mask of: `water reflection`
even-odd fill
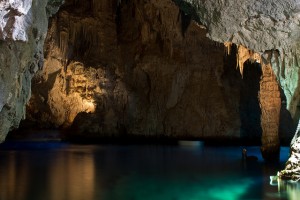
[[[61,149],[57,151],[0,151],[0,199],[3,200],[42,200],[62,200],[67,199],[73,200],[94,199],[95,187],[95,170],[93,152],[93,148],[79,148],[71,149]]]
[[[9,148],[2,150],[0,144],[0,200],[116,200],[148,200],[164,200],[221,199],[231,200],[248,199],[294,199],[300,195],[298,186],[287,186],[281,189],[288,192],[278,192],[277,187],[269,186],[269,176],[281,167],[270,166],[263,164],[261,158],[255,163],[246,162],[241,159],[241,147],[209,147],[195,143],[189,144],[184,143],[178,146],[158,146],[154,145],[138,146],[116,146],[112,145],[100,146],[92,146],[70,145],[62,146],[53,144],[49,147],[42,144],[26,145],[26,148]],[[259,147],[248,147],[249,154],[259,156]]]
[[[23,155],[23,159],[20,160],[20,162],[17,162],[16,156],[16,152],[9,152],[5,157],[5,162],[1,162],[0,169],[0,186],[1,190],[0,195],[0,199],[6,200],[6,199],[10,200],[11,199],[25,199],[27,189],[27,185],[24,183],[28,182],[28,165],[26,157],[28,155],[24,154]],[[2,159],[0,161],[2,161],[3,157],[3,155],[1,155]]]
[[[56,152],[55,158],[52,162],[50,168],[49,177],[48,177],[50,188],[49,194],[51,194],[50,198],[51,200],[64,199],[80,200],[87,199],[94,199],[94,182],[95,172],[94,165],[93,152],[87,152],[82,150],[80,151],[71,151]]]
[[[278,192],[283,196],[290,200],[299,200],[300,194],[300,183],[296,182],[285,181],[283,180],[278,179]]]

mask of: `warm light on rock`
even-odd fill
[[[75,121],[79,131],[88,132],[92,135],[102,136],[119,135],[178,137],[216,137],[241,138],[243,133],[259,135],[262,128],[262,151],[266,154],[278,153],[281,105],[283,100],[292,117],[296,117],[298,104],[300,97],[297,92],[299,71],[297,42],[299,38],[298,17],[299,5],[295,0],[258,2],[254,4],[246,0],[210,1],[203,3],[199,0],[125,1],[67,0],[48,26],[47,17],[53,15],[61,2],[54,0],[30,1],[13,0],[0,2],[0,38],[4,41],[0,56],[0,60],[2,64],[0,80],[8,85],[0,85],[0,128],[2,140],[10,128],[18,126],[21,118],[25,118],[24,106],[30,97],[31,79],[34,74],[31,100],[28,106],[28,119],[43,124],[47,127],[71,127]],[[260,120],[251,133],[252,128],[246,117]],[[253,91],[252,96],[242,94],[247,89]],[[245,102],[249,103],[249,108],[242,110]],[[242,100],[245,96],[251,100],[254,95],[255,101]],[[247,66],[256,68],[247,71]],[[251,84],[251,77],[257,77]],[[44,44],[47,27],[48,33]],[[235,68],[239,68],[239,74]]]

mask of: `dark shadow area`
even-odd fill
[[[252,140],[256,138],[260,138],[262,134],[261,121],[260,119],[261,115],[261,110],[259,104],[258,95],[260,86],[259,84],[262,73],[261,66],[259,63],[253,63],[248,60],[244,63],[244,67],[243,76],[240,93],[240,108],[239,106],[241,125],[240,133],[242,139],[248,139]]]
[[[281,145],[288,146],[289,146],[290,143],[294,135],[296,128],[296,124],[293,123],[293,120],[290,113],[286,108],[286,97],[282,89],[280,87],[280,92],[281,100],[282,104],[281,105],[280,115],[279,128],[279,136],[281,144]]]
[[[183,36],[185,36],[185,34],[192,20],[192,16],[188,14],[186,14],[182,11],[180,9],[181,24],[182,37]]]
[[[179,0],[173,0],[173,2],[175,2],[182,12],[183,12],[190,16],[191,18],[192,19],[201,24],[199,16],[197,13],[197,11],[195,7],[194,7],[189,3]]]

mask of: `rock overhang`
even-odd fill
[[[300,35],[300,1],[296,0],[279,0],[265,0],[261,1],[247,0],[235,1],[237,0],[215,0],[211,1],[201,0],[173,0],[184,12],[191,14],[195,19],[206,27],[208,31],[207,36],[212,40],[224,43],[225,42],[231,42],[240,45],[242,45],[254,51],[263,53],[264,51],[274,49],[282,49],[287,52],[298,48],[297,41],[299,41]]]

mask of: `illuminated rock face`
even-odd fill
[[[0,2],[0,79],[0,142],[4,140],[8,131],[12,128],[18,127],[20,121],[25,115],[25,105],[29,99],[31,90],[31,79],[33,75],[43,64],[43,45],[47,30],[47,24],[48,16],[53,14],[55,7],[59,5],[59,1],[52,0],[46,1],[48,0],[5,0]]]
[[[262,145],[261,149],[264,159],[269,160],[279,159],[280,146],[279,135],[278,130],[279,132],[279,126],[281,107],[281,101],[279,87],[276,78],[272,69],[271,64],[262,64],[262,75],[260,83],[260,89],[258,98],[259,98],[261,110],[261,115],[262,137]]]
[[[241,99],[250,97],[245,94],[253,84],[241,89],[243,80],[241,74],[237,68],[236,56],[237,50],[240,56],[245,56],[238,61],[243,63],[251,57],[255,60],[260,54],[246,55],[249,51],[246,47],[243,54],[241,45],[238,50],[232,47],[225,48],[232,53],[224,57],[224,44],[216,43],[206,38],[207,30],[203,27],[196,24],[191,18],[180,11],[172,1],[126,2],[108,1],[67,1],[56,17],[52,20],[45,45],[45,62],[44,69],[34,78],[33,94],[28,109],[28,119],[43,127],[71,127],[76,132],[85,136],[91,135],[96,137],[127,134],[146,136],[159,136],[192,138],[197,137],[216,137],[239,138],[241,134],[246,137],[259,138],[261,134],[259,104],[257,98],[258,92],[253,90],[253,99],[257,100],[255,108],[247,105],[244,110],[241,105],[251,101]],[[278,145],[278,135],[279,111],[273,121],[277,128],[275,133]],[[252,79],[246,72],[244,78]],[[241,115],[245,116],[244,121],[240,119]],[[262,97],[266,102],[268,97]],[[255,84],[259,85],[259,78]],[[252,110],[259,110],[255,114]],[[251,119],[247,116],[251,113]]]
[[[300,179],[299,173],[300,171],[300,162],[299,158],[300,152],[300,137],[296,138],[295,139],[291,145],[291,153],[290,157],[286,163],[286,165],[285,169],[280,172],[278,174],[281,179],[286,179],[290,180],[299,181]]]
[[[172,1],[151,1],[147,2],[133,1],[123,2],[118,6],[117,1],[105,0],[107,1],[67,1],[51,24],[45,46],[45,61],[44,70],[34,78],[33,94],[28,109],[28,119],[47,127],[56,126],[71,127],[76,132],[85,136],[106,136],[127,134],[145,136],[191,137],[222,137],[239,138],[241,123],[239,118],[240,90],[241,76],[236,67],[236,58],[234,53],[226,57],[224,63],[224,45],[212,41],[206,38],[206,30],[192,21],[180,11]]]
[[[183,13],[170,1],[128,2],[116,1],[73,1],[69,0],[53,20],[49,30],[45,50],[45,59],[44,71],[40,72],[34,80],[33,95],[29,108],[29,119],[38,121],[44,124],[69,127],[75,119],[76,130],[83,132],[87,131],[102,135],[126,133],[138,135],[194,136],[199,137],[222,136],[239,137],[240,127],[239,113],[240,77],[236,71],[227,72],[235,68],[236,63],[224,64],[223,55],[223,42],[231,42],[243,45],[261,55],[266,50],[278,48],[278,50],[271,53],[265,64],[271,63],[274,72],[286,95],[288,108],[294,117],[298,96],[294,96],[297,86],[290,78],[299,69],[294,67],[297,63],[297,48],[294,44],[297,40],[298,6],[296,2],[263,1],[254,3],[249,1],[176,1],[182,10],[191,14],[208,29],[190,21],[190,16]],[[14,32],[2,25],[2,39],[11,38],[15,40],[30,40],[46,28],[32,29],[32,34],[26,31],[27,23],[35,20],[32,13],[28,18],[22,16],[31,11],[28,7],[31,1],[20,1],[13,4],[3,3],[4,9],[12,7],[13,11],[2,15],[9,18],[10,27],[18,27]],[[41,64],[42,53],[36,54],[32,53],[35,64],[29,65],[34,73]],[[49,12],[55,9],[57,2],[53,1],[51,6],[46,7]],[[10,93],[4,91],[3,101],[9,99]],[[277,127],[279,115],[277,111],[274,121]],[[41,53],[42,43],[37,43],[41,46],[33,47]],[[222,43],[215,43],[206,38],[206,34],[209,38]],[[276,109],[281,108],[276,99]],[[42,15],[40,9],[35,16]],[[35,0],[32,5],[39,6]],[[24,106],[25,98],[20,105]],[[29,95],[19,95],[23,98]]]

